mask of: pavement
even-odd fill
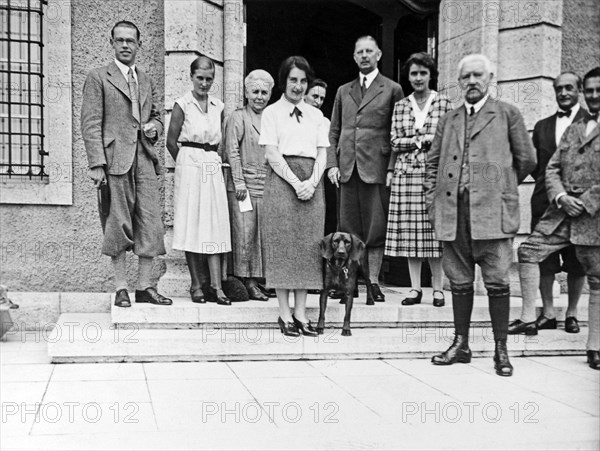
[[[13,336],[0,343],[0,446],[1,450],[131,449],[509,449],[600,449],[600,372],[588,368],[583,355],[551,357],[513,357],[514,377],[506,378],[495,375],[491,357],[474,358],[471,363],[436,368],[428,359],[374,360],[335,360],[240,362],[52,364],[47,355],[47,335],[38,331]]]

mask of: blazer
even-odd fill
[[[148,76],[136,67],[140,100],[141,124],[134,119],[128,83],[116,64],[113,62],[106,66],[92,70],[88,75],[84,85],[81,115],[81,129],[90,168],[103,166],[108,174],[119,175],[127,173],[131,167],[137,150],[138,136],[141,136],[142,146],[154,163],[157,174],[163,172],[154,145],[163,131],[163,124],[160,113],[153,101],[156,95],[155,87]],[[148,122],[154,123],[158,132],[156,138],[150,139],[145,136],[141,127]]]
[[[590,134],[586,137],[587,120],[583,119],[571,125],[564,133],[558,148],[548,164],[546,171],[546,186],[550,205],[535,229],[546,235],[552,234],[556,229],[567,217],[570,221],[570,240],[573,244],[589,246],[600,246],[600,125],[596,126]],[[562,192],[578,197],[583,204],[585,210],[579,217],[569,217],[563,209],[559,209],[554,201],[555,197]]]
[[[345,183],[349,180],[356,165],[360,177],[363,182],[373,184],[384,184],[386,179],[386,173],[391,151],[390,140],[391,119],[395,103],[404,96],[400,85],[378,73],[362,99],[359,79],[343,85],[337,91],[333,109],[329,135],[330,145],[327,156],[327,167],[339,167],[341,174],[341,182]]]
[[[519,110],[513,105],[489,98],[478,113],[469,138],[469,181],[471,238],[475,240],[500,239],[514,237],[520,227],[518,186],[536,165],[535,151]],[[464,105],[443,116],[438,123],[432,147],[427,154],[425,179],[424,186],[429,217],[439,241],[452,241],[456,239],[459,182],[465,138],[466,109]]]
[[[545,179],[545,174],[546,168],[550,159],[557,149],[555,134],[557,116],[556,113],[539,121],[535,124],[532,137],[533,143],[537,153],[537,167],[532,171],[531,175],[535,180],[535,185],[531,200],[531,231],[535,226],[549,205],[548,197],[546,192]],[[583,118],[589,117],[588,112],[581,106],[573,120],[574,123]]]

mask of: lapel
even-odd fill
[[[462,154],[464,150],[465,129],[466,125],[465,123],[466,111],[464,104],[462,106],[447,114],[453,114],[452,120],[452,126],[455,130],[456,136],[461,153]]]
[[[384,86],[384,81],[380,73],[378,74],[371,84],[367,90],[363,99],[358,109],[359,111],[367,105],[376,97],[383,92]],[[359,90],[360,93],[360,87]]]
[[[361,100],[362,100],[361,96],[360,83],[359,79],[355,79],[352,83],[350,87],[350,96],[354,101],[358,108],[361,104]]]
[[[599,136],[600,132],[600,124],[597,124],[590,134],[586,136],[587,125],[587,121],[582,120],[577,124],[577,128],[579,133],[579,140],[580,144],[577,146],[577,150],[585,146],[589,143],[594,139]]]
[[[557,115],[556,113],[548,119],[545,125],[545,129],[543,134],[544,138],[547,142],[547,146],[553,153],[556,149],[556,127]]]
[[[108,81],[120,91],[131,101],[131,99],[129,91],[129,87],[127,81],[118,67],[114,61],[109,64],[107,71],[108,77]]]
[[[245,113],[252,125],[252,126],[258,135],[260,135],[260,130],[261,116],[253,112],[249,106],[247,106],[246,109]]]
[[[148,97],[151,88],[148,76],[138,68],[135,70],[137,71],[138,81],[139,87],[138,85],[140,100],[140,108],[142,108],[144,104]]]
[[[471,134],[471,138],[475,136],[485,128],[489,122],[490,122],[495,118],[496,114],[496,109],[492,99],[488,98],[478,113],[475,120]]]

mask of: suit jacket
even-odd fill
[[[355,164],[362,182],[373,184],[385,184],[387,167],[391,151],[390,140],[391,119],[395,103],[404,96],[400,85],[378,73],[362,99],[359,78],[340,87],[337,92],[333,109],[329,135],[330,146],[328,150],[328,156],[327,167],[339,167],[341,174],[341,182],[346,183],[351,177]]]
[[[567,217],[570,221],[570,240],[573,244],[589,246],[600,246],[600,124],[586,137],[587,120],[582,119],[568,128],[562,138],[557,150],[551,159],[546,170],[546,186],[550,205],[535,229],[546,235],[552,234],[556,229]],[[576,196],[583,202],[585,210],[580,216],[572,218],[556,206],[554,199],[561,192]]]
[[[520,220],[518,186],[536,165],[535,151],[520,112],[515,106],[489,98],[478,113],[469,138],[469,181],[471,237],[475,240],[500,239],[512,237],[517,233]],[[459,182],[465,138],[466,111],[464,105],[442,116],[437,127],[432,147],[427,154],[426,171],[424,186],[428,211],[437,239],[443,241],[452,241],[456,239]]]
[[[531,231],[535,226],[549,205],[548,197],[546,192],[545,177],[546,168],[550,159],[557,149],[555,136],[557,115],[556,113],[535,123],[532,139],[537,153],[537,165],[531,174],[536,181],[533,193],[531,199]],[[573,123],[583,118],[587,118],[590,114],[581,106],[573,120]]]
[[[83,90],[83,100],[81,114],[81,128],[90,168],[103,166],[108,174],[119,175],[127,173],[131,167],[137,150],[138,134],[145,123],[153,121],[158,131],[156,139],[147,139],[142,131],[140,134],[143,147],[154,163],[157,175],[162,171],[154,145],[163,130],[163,124],[160,113],[153,102],[156,92],[153,84],[147,75],[136,68],[138,80],[141,116],[141,124],[134,119],[128,83],[116,64],[113,62],[107,66],[95,69],[88,74]]]

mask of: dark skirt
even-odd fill
[[[299,201],[293,187],[275,173],[269,166],[265,184],[263,215],[262,226],[266,267],[265,265],[266,285],[272,288],[301,289],[321,289],[323,284],[322,265],[319,243],[323,236],[325,209],[322,181],[318,186],[312,199],[308,201]],[[286,161],[293,173],[301,180],[305,180],[311,176],[315,160],[311,158],[285,156]]]

